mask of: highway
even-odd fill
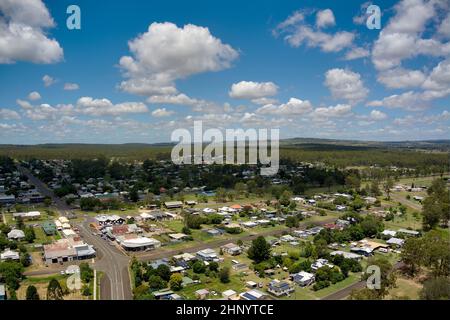
[[[89,227],[89,221],[82,222],[78,226],[81,235],[86,242],[93,245],[98,254],[95,265],[96,270],[104,272],[104,276],[101,281],[101,292],[100,296],[102,300],[128,300],[132,299],[130,280],[128,269],[130,258],[119,251],[116,247],[109,244],[109,242],[96,235],[93,234]]]

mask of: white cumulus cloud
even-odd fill
[[[159,108],[152,111],[152,116],[157,117],[166,117],[174,114],[174,111],[166,110],[166,108]]]
[[[326,10],[321,10],[317,12],[316,17],[316,25],[318,28],[322,28],[326,27],[333,26],[336,24],[334,15],[332,10],[330,9],[324,9]]]
[[[64,86],[64,90],[70,91],[77,90],[79,89],[79,85],[75,83],[65,83]]]
[[[218,71],[229,68],[231,64],[238,56],[238,52],[229,45],[224,43],[210,33],[209,28],[188,24],[181,28],[170,22],[156,23],[151,24],[146,32],[140,35],[128,43],[132,56],[123,56],[119,63],[126,79],[120,85],[121,89],[130,93],[149,96],[156,95],[173,95],[178,93],[175,84],[175,80],[186,78],[192,75],[204,72]]]
[[[17,61],[25,61],[45,64],[59,62],[63,57],[63,50],[57,41],[48,37],[44,31],[55,26],[55,24],[44,3],[40,0],[2,0],[0,3],[0,63],[13,63]]]
[[[28,95],[28,99],[32,101],[33,101],[41,99],[41,95],[38,93],[40,92],[34,91],[32,92]]]
[[[229,97],[237,99],[256,99],[273,96],[277,94],[278,90],[278,86],[272,82],[260,82],[246,81],[242,81],[237,83],[232,84],[231,89],[229,92]]]
[[[369,91],[364,85],[359,74],[350,70],[336,68],[328,70],[325,74],[325,84],[331,92],[333,97],[337,99],[343,99],[348,101],[353,104],[361,101],[365,99]]]

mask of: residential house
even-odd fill
[[[420,235],[420,232],[414,230],[404,229],[400,229],[396,231],[399,233],[401,233],[408,236],[413,236],[415,237]]]
[[[223,252],[233,256],[238,255],[242,253],[242,251],[241,247],[237,245],[232,243],[228,243],[228,244],[222,246],[221,248]]]
[[[17,229],[12,229],[7,235],[8,239],[13,240],[21,240],[25,238],[25,234],[24,231]]]
[[[392,230],[390,230],[386,229],[382,231],[381,234],[386,237],[391,238],[396,236],[397,232]]]
[[[203,261],[213,261],[217,259],[218,259],[217,253],[212,249],[210,248],[206,248],[208,249],[201,250],[196,253],[197,258]]]
[[[300,271],[300,272],[293,274],[290,275],[291,280],[295,282],[297,284],[303,287],[303,286],[307,286],[313,283],[315,279],[315,275],[313,273],[309,273],[304,271]]]
[[[39,219],[41,215],[42,214],[38,211],[31,211],[29,212],[19,212],[13,213],[13,218],[16,219],[19,217],[20,217],[25,220],[32,220]]]
[[[386,243],[390,246],[396,248],[401,248],[404,244],[405,240],[398,238],[393,237],[386,241]]]
[[[172,240],[177,241],[181,241],[187,238],[189,236],[183,233],[171,233],[173,234],[169,234],[169,236]]]
[[[15,195],[11,194],[12,195],[1,194],[0,197],[0,204],[14,204],[16,202],[16,198]]]
[[[183,206],[183,202],[181,201],[167,201],[169,202],[165,202],[164,205],[167,209],[173,209],[182,208]]]
[[[347,259],[358,260],[362,259],[362,255],[357,254],[350,252],[341,251],[337,250],[338,251],[333,251],[329,254],[332,256],[341,255],[345,258]]]
[[[41,225],[44,232],[47,236],[51,236],[56,234],[57,230],[57,228],[56,224],[52,221],[46,221]]]
[[[238,300],[239,298],[236,291],[229,289],[223,292],[222,293],[223,298],[227,300]]]
[[[335,266],[333,264],[329,263],[327,259],[319,258],[321,259],[317,259],[314,263],[311,264],[311,269],[314,271],[316,271],[321,268],[325,266],[329,266],[327,267],[332,268]]]
[[[272,294],[278,297],[284,295],[288,295],[295,290],[293,286],[289,283],[286,281],[281,281],[277,279],[273,279],[268,285],[268,287],[267,291]]]
[[[254,300],[265,300],[267,297],[267,295],[259,290],[253,289],[246,292],[244,292],[239,295],[241,300],[253,301]]]
[[[0,254],[0,260],[4,261],[9,260],[19,260],[20,258],[19,252],[11,250],[7,248],[4,252]]]
[[[195,295],[197,299],[201,300],[205,300],[209,294],[209,290],[205,289],[200,289],[196,291],[195,290]]]

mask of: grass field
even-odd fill
[[[389,295],[385,299],[408,299],[415,300],[419,299],[419,293],[422,287],[420,284],[415,281],[402,277],[398,277],[396,283],[396,287],[390,290]]]

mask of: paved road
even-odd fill
[[[280,235],[287,230],[286,229],[274,230],[248,235],[243,236],[232,239],[219,240],[206,243],[202,243],[188,248],[169,250],[157,250],[149,252],[143,253],[137,253],[136,258],[142,261],[146,261],[165,258],[171,257],[180,253],[180,252],[184,252],[191,253],[208,248],[217,248],[231,242],[235,243],[239,240],[246,241],[250,241],[255,239],[259,236],[275,236]],[[333,222],[337,218],[332,218],[319,222],[315,223],[318,225],[322,225]],[[305,222],[300,225],[299,229],[305,228],[311,222]]]
[[[48,188],[41,180],[36,177],[26,168],[22,166],[18,166],[19,171],[28,178],[29,182],[34,185],[39,192],[43,195],[51,198],[56,207],[60,212],[60,213],[64,215],[68,213],[67,212],[71,210],[70,206],[69,206],[62,200],[53,193],[53,191]]]
[[[322,298],[321,300],[341,300],[346,298],[350,295],[353,290],[361,289],[365,287],[366,285],[366,281],[361,281],[354,283],[351,285],[333,293],[327,296]],[[394,266],[394,270],[400,269],[403,265],[403,263],[401,262],[397,262]]]
[[[129,258],[97,236],[93,235],[89,228],[89,223],[86,221],[78,225],[82,237],[88,243],[94,245],[97,255],[95,262],[92,266],[97,270],[104,272],[105,274],[101,281],[101,298],[107,300],[125,300],[132,299],[131,289],[128,270]],[[19,166],[19,171],[28,177],[30,183],[33,184],[40,193],[51,198],[55,206],[61,215],[65,215],[72,209],[65,202],[58,197],[41,181],[36,177],[26,168]],[[58,273],[66,268],[68,264],[57,267],[53,266],[47,269],[27,273],[27,275],[45,275]]]
[[[98,236],[94,235],[93,234],[89,227],[89,222],[87,221],[78,225],[80,232],[85,241],[93,245],[96,250],[99,254],[96,260],[95,267],[96,269],[105,273],[104,277],[101,282],[101,299],[108,300],[128,300],[132,299],[130,280],[128,269],[130,258],[126,256],[116,248]]]
[[[420,203],[412,201],[407,199],[402,195],[394,193],[391,193],[391,198],[396,201],[401,203],[415,210],[420,211],[422,210],[422,206]]]

